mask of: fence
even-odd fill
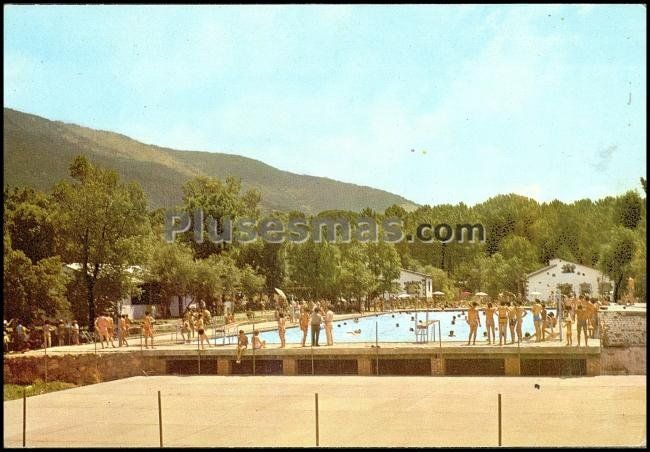
[[[77,447],[178,447],[211,446],[215,447],[252,446],[391,446],[395,447],[460,446],[584,446],[639,445],[645,436],[645,381],[641,376],[622,384],[618,381],[579,379],[568,385],[556,379],[490,379],[479,384],[471,379],[412,379],[407,383],[394,379],[342,381],[338,378],[306,379],[296,384],[286,380],[280,382],[261,377],[253,378],[206,380],[152,377],[70,390],[58,396],[26,398],[5,404],[4,446]],[[590,411],[577,413],[571,407],[589,405]]]

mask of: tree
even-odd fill
[[[62,262],[58,256],[43,259],[33,266],[31,261],[22,251],[5,248],[3,263],[3,314],[5,318],[16,318],[25,324],[29,324],[44,317],[63,317],[68,315],[70,305],[65,297],[66,284],[68,279],[63,270]]]
[[[629,229],[635,229],[640,221],[642,213],[643,202],[639,195],[634,191],[628,191],[627,193],[617,200],[615,213],[616,217],[616,223]]]
[[[376,290],[378,293],[395,292],[396,289],[394,281],[400,277],[400,258],[394,246],[391,244],[383,242],[376,242],[374,243],[368,243],[367,247],[368,261],[368,266],[374,277]]]
[[[81,272],[85,285],[88,308],[88,324],[90,331],[94,329],[96,287],[99,280],[112,269],[121,270],[128,266],[145,261],[143,241],[151,232],[147,209],[147,202],[141,187],[135,183],[125,184],[120,182],[116,171],[93,166],[84,156],[77,156],[70,167],[71,181],[65,180],[55,184],[52,196],[53,218],[57,234],[57,246],[63,259],[67,262],[81,263]],[[114,271],[111,275],[121,280],[130,279],[130,275],[123,271]]]
[[[12,190],[5,189],[4,196],[4,230],[11,238],[13,250],[22,250],[32,262],[37,262],[44,258],[54,256],[54,227],[49,216],[50,206],[49,199],[45,194],[30,187],[14,187]]]
[[[182,302],[183,297],[189,294],[192,283],[195,278],[196,268],[191,249],[186,245],[178,242],[170,243],[166,243],[162,242],[157,244],[153,252],[148,271],[147,279],[157,283],[162,299],[166,300],[168,313],[170,309],[171,302],[175,297],[178,301],[179,311],[183,305]]]
[[[599,263],[601,270],[611,278],[615,282],[614,291],[614,301],[618,301],[621,289],[621,285],[630,269],[630,264],[634,255],[636,246],[633,232],[624,227],[620,226],[613,230],[611,242],[603,246]]]
[[[191,231],[181,236],[190,243],[197,258],[205,258],[213,254],[217,254],[231,247],[226,242],[216,243],[210,239],[210,218],[215,221],[216,230],[212,231],[212,235],[224,235],[226,218],[230,219],[233,225],[238,218],[245,216],[252,219],[258,216],[257,206],[260,200],[260,193],[256,190],[250,190],[241,194],[241,181],[233,177],[227,177],[224,182],[216,178],[199,176],[186,182],[183,187],[183,209],[192,219],[195,211],[203,211],[203,241],[199,243],[193,239],[193,232]],[[225,237],[228,241],[231,237]]]
[[[341,252],[341,270],[339,282],[340,291],[349,299],[353,297],[357,298],[357,303],[360,304],[363,297],[368,295],[375,290],[376,286],[375,278],[369,267],[369,257],[366,250],[367,246],[359,243],[352,243]]]

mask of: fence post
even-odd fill
[[[318,393],[315,393],[315,422],[316,442],[316,446],[319,446],[319,418],[318,397]]]
[[[22,446],[26,448],[26,389],[27,388],[23,387],[23,427]]]
[[[163,445],[163,440],[162,425],[162,421],[161,400],[161,393],[162,392],[158,391],[158,402],[159,432],[159,436],[160,446],[162,449]]]
[[[376,342],[375,346],[376,354],[376,375],[379,376],[379,360],[378,341],[378,323],[376,320]]]
[[[498,445],[502,447],[502,410],[501,399],[501,395],[499,392],[498,397]]]
[[[255,337],[255,322],[253,319],[252,328],[252,332],[253,336],[252,343],[253,352],[252,367],[252,375],[255,376],[256,370],[256,361],[255,354],[256,356]]]

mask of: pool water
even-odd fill
[[[453,311],[442,311],[420,311],[416,313],[412,311],[388,313],[337,321],[333,322],[333,339],[335,343],[347,342],[351,343],[374,342],[377,334],[379,342],[416,342],[415,333],[415,323],[426,324],[428,315],[428,320],[439,320],[443,341],[467,341],[469,332],[469,326],[466,321],[466,311],[457,310]],[[291,344],[300,343],[302,338],[302,331],[297,327],[291,327],[286,329],[286,343]],[[523,320],[522,332],[534,335],[534,328],[531,311],[527,310]],[[260,332],[260,338],[268,343],[279,344],[280,342],[277,330]],[[478,330],[477,341],[487,340],[483,333],[485,329],[485,315],[480,311],[481,326]],[[429,327],[429,341],[433,340],[432,330],[435,325],[435,340],[438,341],[438,323]],[[319,344],[325,344],[327,339],[322,325],[319,337]],[[498,341],[498,321],[495,315],[495,334]],[[308,330],[306,344],[309,345],[311,340],[311,331]],[[507,339],[510,340],[510,332],[508,328]],[[556,310],[548,309],[549,313]],[[453,336],[449,335],[453,330]]]

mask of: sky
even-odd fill
[[[4,106],[52,119],[121,133],[146,143],[179,149],[230,153],[255,158],[280,169],[384,189],[420,204],[464,203],[473,205],[498,194],[517,193],[540,201],[594,199],[640,188],[639,178],[646,175],[646,9],[639,5],[368,6],[295,5],[273,6],[166,6],[4,5]]]

